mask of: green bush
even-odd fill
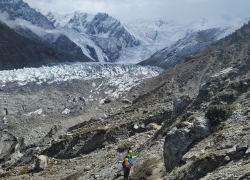
[[[212,126],[215,126],[219,124],[223,121],[227,120],[232,114],[233,110],[233,107],[230,105],[210,105],[206,113],[206,117],[209,119]]]

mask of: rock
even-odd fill
[[[2,121],[1,119],[0,122],[0,129],[2,129],[6,128],[9,124],[9,122],[6,117],[3,117]]]
[[[44,155],[35,155],[36,158],[35,163],[35,169],[39,171],[43,170],[48,166],[49,160],[48,156]]]
[[[237,151],[237,145],[234,145],[233,147],[227,150],[226,154],[229,155],[234,155]]]
[[[237,148],[237,152],[244,151],[245,152],[248,148],[248,146],[246,145],[242,145],[244,146],[238,146]]]
[[[135,130],[139,128],[138,124],[134,124],[134,128]]]
[[[111,103],[111,100],[109,99],[105,99],[104,101],[104,105],[105,104]]]
[[[189,127],[193,124],[186,121],[182,121],[178,123],[177,122],[176,128],[179,129],[184,127],[188,127],[189,125]]]
[[[178,114],[183,111],[184,107],[185,109],[186,107],[191,101],[189,97],[187,96],[182,96],[182,97],[174,99],[173,105],[173,109],[176,114]]]
[[[249,155],[250,153],[250,147],[246,150],[245,155]]]
[[[127,99],[123,99],[122,102],[123,103],[128,104],[132,104],[132,101],[131,101]]]
[[[4,130],[0,132],[0,161],[4,161],[8,160],[12,153],[15,152],[15,148],[18,143],[18,141],[16,137],[11,134],[11,133],[6,130]]]
[[[231,160],[229,156],[225,156],[224,161],[228,162],[229,161]]]
[[[70,110],[66,108],[62,113],[63,114],[69,114],[70,112]]]
[[[85,101],[86,100],[82,97],[78,97],[80,98],[78,99],[84,103]]]
[[[210,88],[210,83],[209,83],[202,85],[200,89],[199,90],[199,96],[203,97],[204,96],[208,95],[210,91],[211,87]]]
[[[149,130],[157,130],[161,129],[162,126],[159,125],[155,123],[151,123],[145,127]]]
[[[208,121],[204,118],[203,117],[199,117],[195,119],[193,124],[189,126],[180,129],[174,128],[168,133],[165,139],[164,148],[164,160],[167,173],[168,172],[172,170],[181,160],[183,156],[187,151],[190,145],[195,141],[200,140],[203,138],[207,137],[210,133],[210,129]]]
[[[98,127],[97,130],[100,131],[107,131],[109,128],[109,126],[101,126],[103,127]]]
[[[188,152],[182,157],[182,161],[185,162],[190,161],[188,160],[193,160],[194,159],[206,151],[203,150],[201,151],[192,151]]]
[[[196,118],[193,123],[193,128],[195,135],[197,139],[206,137],[211,133],[210,128],[210,126],[209,122],[206,118],[202,117],[196,117]]]
[[[85,166],[84,169],[84,171],[90,171],[92,169],[91,166]]]

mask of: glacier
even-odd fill
[[[63,81],[80,80],[91,80],[99,78],[105,79],[102,85],[107,86],[115,87],[116,92],[108,93],[115,97],[124,92],[129,91],[133,87],[139,84],[142,80],[156,76],[163,72],[163,69],[156,67],[150,66],[128,65],[121,64],[101,63],[85,63],[77,62],[75,63],[52,64],[36,68],[27,68],[10,70],[0,71],[0,87],[3,88],[9,84],[13,83],[18,86],[23,86],[31,82],[41,85],[43,83],[59,83]],[[97,90],[100,89],[100,86],[95,89]],[[94,83],[92,86],[95,87]]]

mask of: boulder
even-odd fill
[[[84,169],[84,171],[89,171],[93,168],[90,166],[85,166]]]
[[[15,152],[16,145],[18,144],[18,141],[16,137],[11,134],[11,133],[6,130],[4,130],[0,132],[0,161],[4,161],[8,160],[12,153]]]
[[[178,114],[182,112],[187,106],[191,101],[191,99],[187,96],[183,96],[179,98],[175,98],[173,102],[173,109],[175,114]]]
[[[123,103],[128,104],[132,104],[132,101],[131,101],[127,99],[123,99],[122,102]]]
[[[203,84],[199,90],[199,95],[200,97],[207,96],[209,93],[211,89],[210,84],[211,83],[206,83],[208,84]]]
[[[39,171],[43,170],[48,166],[49,160],[48,156],[44,155],[35,155],[35,169]]]
[[[182,159],[184,154],[185,154],[192,143],[202,139],[203,138],[207,137],[210,133],[210,126],[208,122],[208,120],[203,117],[196,117],[193,123],[188,124],[188,126],[185,126],[179,129],[178,130],[175,126],[166,136],[164,146],[164,159],[165,165],[167,172],[171,171],[175,166],[179,164]],[[187,157],[186,159],[190,158],[191,157]]]
[[[69,114],[70,112],[70,110],[66,108],[62,113],[63,114]]]
[[[104,105],[105,104],[111,103],[111,99],[105,99],[104,101]]]
[[[162,126],[159,125],[155,123],[150,123],[149,126],[148,124],[146,128],[149,130],[160,130]]]
[[[231,155],[236,154],[237,150],[237,147],[239,146],[235,145],[231,148],[229,149],[228,149],[226,153],[227,155]]]

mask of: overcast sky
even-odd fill
[[[206,17],[211,18],[215,18],[220,15],[232,17],[236,16],[243,17],[250,17],[250,0],[22,0],[27,3],[33,8],[39,9],[42,11],[48,11],[62,13],[72,13],[77,10],[91,14],[95,14],[99,12],[104,12],[120,20],[135,19],[141,18],[146,19],[158,19],[178,21],[190,21]]]

